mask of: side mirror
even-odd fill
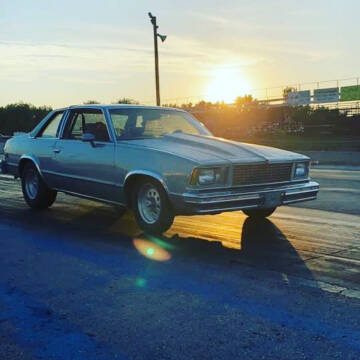
[[[94,134],[90,133],[83,133],[81,139],[84,142],[90,142],[92,146],[94,146],[95,136]]]

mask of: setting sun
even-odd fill
[[[249,85],[247,81],[241,74],[239,69],[232,65],[224,65],[215,69],[212,74],[212,79],[207,88],[206,93],[208,101],[214,102],[219,101],[223,101],[226,103],[231,103],[235,101],[236,97],[241,96],[248,94],[250,89]]]

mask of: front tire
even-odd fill
[[[39,210],[48,208],[53,204],[56,199],[57,193],[55,190],[51,190],[44,182],[34,164],[29,161],[25,166],[22,172],[21,176],[22,190],[24,198],[26,202],[30,208]]]
[[[263,219],[271,215],[276,209],[276,207],[272,207],[274,208],[255,209],[253,209],[243,210],[244,213],[251,218],[259,219]]]
[[[171,226],[174,220],[174,214],[166,193],[162,186],[156,181],[151,179],[147,179],[138,182],[135,186],[133,194],[133,208],[136,220],[139,226],[146,232],[152,234],[160,234],[168,230]]]

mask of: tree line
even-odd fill
[[[196,118],[204,123],[212,132],[218,136],[236,140],[248,137],[250,135],[287,134],[303,136],[327,136],[331,135],[350,136],[356,136],[360,137],[360,115],[348,116],[347,112],[336,109],[331,109],[324,107],[300,106],[293,107],[281,105],[277,106],[262,104],[260,103],[250,95],[237,98],[234,104],[226,104],[222,102],[213,103],[209,102],[201,101],[195,104],[189,103],[180,105],[180,108],[184,109],[192,113]],[[176,104],[167,104],[166,106],[176,107]]]
[[[187,110],[206,125],[215,135],[232,139],[240,139],[252,134],[265,134],[290,133],[304,136],[309,135],[322,135],[327,136],[333,134],[339,135],[360,136],[360,115],[349,116],[345,113],[337,109],[329,109],[324,107],[316,108],[309,106],[290,107],[286,106],[272,106],[261,104],[255,99],[249,95],[242,97],[238,97],[233,105],[220,102],[214,103],[202,101],[195,104],[187,103],[180,106],[173,104],[167,104],[163,106],[177,107]],[[0,107],[0,134],[11,135],[17,131],[27,132],[34,128],[46,115],[52,108],[48,106],[37,107],[33,105],[24,103],[17,103]],[[138,104],[137,101],[127,98],[121,98],[115,103],[124,104]],[[97,100],[88,100],[85,104],[98,104]]]
[[[13,133],[18,131],[24,132],[28,132],[32,130],[53,108],[47,106],[43,106],[37,107],[33,105],[24,103],[17,103],[15,104],[10,104],[0,108],[0,133],[4,135],[13,135]]]
[[[37,107],[31,104],[24,103],[20,102],[20,103],[11,104],[1,107],[0,108],[0,134],[7,135],[13,135],[14,132],[28,132],[32,130],[49,112],[53,110],[51,106],[41,106]],[[124,97],[119,99],[113,103],[124,104],[138,104],[138,102],[132,99]],[[100,102],[95,100],[88,100],[82,104],[100,104]]]

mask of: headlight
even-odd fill
[[[215,181],[215,177],[216,177],[215,173],[215,169],[200,169],[199,171],[198,180],[199,184],[213,184]]]
[[[195,185],[198,184],[203,185],[220,184],[224,184],[225,182],[226,169],[222,168],[198,168],[193,171],[190,182],[191,185]]]
[[[295,164],[295,168],[294,177],[297,178],[302,177],[306,177],[308,174],[308,163],[297,163]]]

